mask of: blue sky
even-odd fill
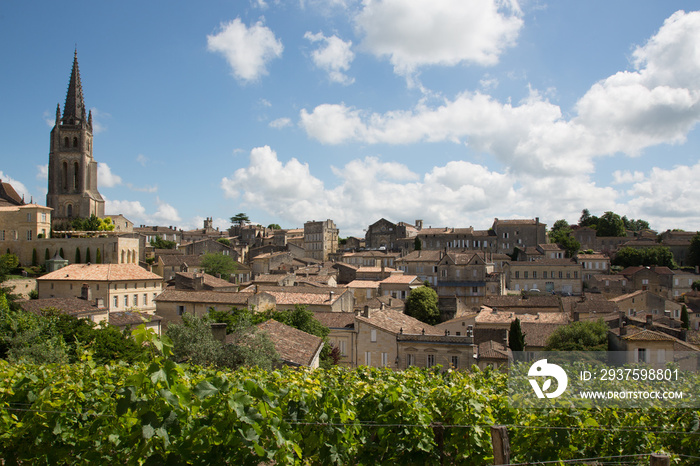
[[[122,213],[136,223],[198,228],[205,217],[213,217],[217,226],[227,228],[229,217],[245,211],[254,222],[300,228],[306,220],[334,219],[342,236],[356,235],[380,217],[409,222],[422,218],[426,226],[471,226],[487,229],[495,218],[539,218],[550,225],[561,217],[575,224],[583,207],[598,215],[608,210],[649,221],[654,229],[700,229],[700,164],[700,12],[691,11],[698,4],[688,1],[659,2],[456,0],[253,0],[192,2],[116,2],[4,2],[0,7],[2,135],[0,177],[40,203],[45,203],[49,139],[57,102],[63,107],[74,51],[77,46],[84,95],[95,121],[94,156],[100,164],[98,183],[109,213]]]

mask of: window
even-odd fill
[[[434,366],[435,364],[435,355],[433,354],[428,354],[427,357],[427,362],[426,366],[429,368]]]
[[[451,366],[454,368],[459,368],[459,357],[457,356],[451,356]]]
[[[32,240],[32,231],[30,228],[27,232],[27,240]]]
[[[660,363],[664,363],[666,362],[665,353],[665,349],[659,349],[657,352],[657,362]]]
[[[574,278],[577,279],[578,277],[578,271],[574,271]]]
[[[139,295],[135,294],[133,296],[133,304],[134,306],[138,306],[138,296]]]
[[[113,306],[116,308],[118,308],[118,296],[114,296],[113,299]]]
[[[371,366],[371,352],[366,351],[365,354],[365,365],[367,366]]]
[[[561,270],[559,273],[559,278],[562,279],[563,277],[563,273]]]
[[[142,297],[143,299],[143,305],[146,306],[147,304],[147,295],[145,292]]]
[[[0,240],[4,241],[5,239],[5,230],[2,230],[0,233]]]
[[[388,353],[384,352],[382,352],[381,355],[381,363],[382,367],[388,367]]]
[[[519,277],[519,271],[515,271],[515,278],[518,279]]]
[[[413,354],[407,354],[406,359],[406,363],[407,367],[414,366],[415,364],[415,355]]]
[[[342,340],[338,342],[339,344],[339,349],[342,356],[345,356],[346,354],[346,342],[343,340]]]
[[[183,305],[179,305],[178,307],[177,305],[177,310],[178,316],[182,316],[185,312],[185,306]]]
[[[447,277],[447,270],[445,269],[444,268],[441,272],[441,276],[444,278]]]
[[[372,342],[376,342],[377,340],[377,333],[376,329],[371,329],[370,336],[371,343]]]
[[[128,307],[129,305],[129,299],[128,295],[124,295],[124,307]]]
[[[637,362],[648,362],[647,359],[647,350],[644,348],[638,348],[637,353]]]
[[[543,271],[543,278],[546,279],[547,277],[547,271]]]
[[[26,220],[27,222],[31,222],[31,213],[27,213],[26,216],[27,220]]]
[[[535,279],[537,278],[537,271],[533,271],[532,278]]]
[[[528,271],[524,271],[524,279],[528,279],[528,275],[529,273]]]

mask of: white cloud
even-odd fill
[[[102,187],[113,187],[122,184],[122,180],[120,176],[112,173],[110,167],[106,163],[100,162],[98,165],[98,185]]]
[[[137,224],[146,224],[142,221],[147,218],[146,216],[146,210],[142,204],[138,201],[114,200],[105,199],[105,210],[106,214],[111,215],[121,214],[130,220]]]
[[[110,118],[111,114],[101,111],[94,107],[89,109],[92,114],[93,126],[93,134],[95,135],[107,130],[107,128],[103,121],[104,120]]]
[[[637,171],[631,172],[628,170],[616,170],[613,174],[614,181],[612,182],[615,184],[625,184],[629,183],[642,181],[645,177],[644,173]]]
[[[642,68],[632,72],[620,72],[594,85],[576,104],[577,116],[568,120],[563,117],[561,109],[533,89],[526,99],[516,105],[499,102],[486,94],[465,92],[437,106],[428,106],[421,102],[412,109],[373,113],[342,104],[322,104],[310,111],[300,110],[300,123],[309,136],[325,144],[338,144],[350,142],[400,144],[449,141],[468,144],[474,151],[493,155],[513,171],[535,174],[588,174],[594,171],[594,158],[619,152],[632,156],[638,155],[644,148],[663,143],[681,143],[700,119],[700,80],[692,78],[700,75],[700,12],[687,13],[679,12],[668,19],[658,33],[634,52],[635,64]]]
[[[354,53],[351,49],[352,41],[344,41],[335,35],[326,38],[321,32],[314,34],[310,32],[306,32],[304,37],[313,43],[320,42],[322,45],[312,52],[312,58],[315,66],[327,72],[330,80],[341,84],[348,85],[353,83],[354,79],[347,76],[345,72],[349,70],[351,64],[355,57]]]
[[[444,0],[440,1],[426,0],[407,1],[403,0],[365,0],[361,11],[354,19],[359,34],[363,36],[362,46],[378,57],[388,56],[397,74],[410,75],[420,67],[428,65],[454,65],[464,62],[487,66],[496,64],[503,51],[514,44],[523,23],[520,10],[515,0]]]
[[[262,76],[267,74],[267,65],[272,59],[281,57],[283,50],[282,42],[276,38],[273,32],[260,21],[249,27],[242,23],[239,17],[232,21],[221,25],[221,29],[216,35],[207,35],[208,47],[209,51],[221,53],[226,59],[232,70],[233,76],[242,81],[256,81]]]
[[[269,126],[276,129],[280,129],[291,126],[292,122],[290,118],[283,117],[285,118],[279,118],[274,120],[269,123]]]
[[[139,154],[136,159],[137,162],[144,167],[146,166],[149,161],[149,159],[145,156],[143,154]]]
[[[158,210],[152,215],[153,218],[157,224],[164,223],[173,224],[181,221],[181,218],[176,208],[169,204],[157,199]]]
[[[46,165],[38,165],[36,166],[37,170],[36,179],[39,180],[44,181],[48,181],[48,164],[44,164]]]
[[[5,183],[9,183],[14,189],[20,197],[25,197],[25,202],[29,202],[31,199],[31,195],[29,191],[24,184],[17,180],[0,170],[0,180]]]
[[[130,190],[138,192],[153,193],[157,192],[158,191],[158,187],[157,186],[153,186],[147,185],[142,187],[136,186],[131,183],[126,183],[126,185]]]

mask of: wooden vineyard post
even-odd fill
[[[650,466],[670,466],[670,458],[668,455],[662,454],[651,454],[650,459]]]
[[[510,463],[510,446],[508,434],[506,426],[491,426],[491,433],[494,456],[494,465],[506,465]]]

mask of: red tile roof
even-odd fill
[[[39,281],[50,281],[54,280],[69,281],[124,281],[147,280],[162,280],[162,277],[146,270],[135,264],[72,264],[38,278]]]
[[[258,325],[259,329],[268,334],[274,345],[277,352],[283,361],[294,365],[305,366],[310,366],[313,362],[314,358],[323,345],[323,340],[319,337],[304,332],[271,319]]]

